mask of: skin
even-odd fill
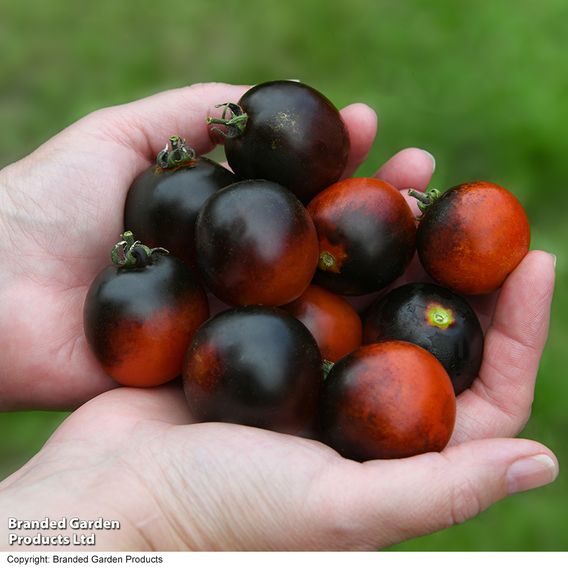
[[[134,103],[98,111],[62,132],[30,156],[0,172],[0,260],[0,337],[3,349],[0,361],[0,403],[3,409],[70,407],[92,399],[71,415],[30,462],[0,484],[0,546],[5,548],[8,515],[26,519],[79,515],[85,518],[109,517],[123,520],[123,530],[102,532],[96,544],[99,549],[353,549],[370,550],[441,529],[470,518],[508,494],[552,482],[559,470],[552,452],[537,442],[511,438],[519,433],[529,417],[539,362],[547,338],[554,281],[554,258],[543,251],[531,251],[507,279],[499,295],[476,304],[487,331],[484,361],[473,387],[458,397],[456,429],[445,451],[392,461],[352,462],[319,442],[243,426],[211,423],[194,425],[179,384],[150,389],[110,388],[114,386],[87,349],[82,332],[82,305],[89,284],[107,262],[107,254],[122,229],[122,207],[127,188],[174,132],[187,138],[200,153],[213,147],[203,119],[219,100],[238,100],[246,88],[211,83],[170,91]],[[419,149],[405,149],[393,157],[375,174],[401,190],[412,187],[424,191],[434,169],[430,155]],[[376,116],[366,105],[356,104],[341,110],[351,138],[351,152],[345,174],[350,176],[364,159],[375,136]],[[512,475],[511,468],[527,459],[535,469]],[[415,263],[406,275],[421,279],[425,275]]]
[[[326,380],[321,400],[322,431],[324,440],[345,457],[363,461],[382,458],[402,458],[428,452],[441,452],[448,442],[454,428],[456,403],[452,384],[445,370],[436,358],[427,351],[413,344],[400,341],[386,341],[362,347],[341,360],[332,370]]]
[[[417,238],[417,246],[421,262],[428,274],[439,284],[462,294],[485,294],[493,292],[501,286],[505,279],[527,254],[530,243],[530,228],[526,213],[516,197],[504,188],[490,182],[472,182],[451,188],[427,211],[420,223]]]
[[[360,346],[362,337],[362,326],[361,319],[351,305],[339,296],[325,289],[315,285],[310,285],[302,295],[293,302],[282,307],[302,322],[309,330],[316,340],[323,359],[334,362],[356,349]]]

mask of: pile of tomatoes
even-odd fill
[[[454,428],[457,395],[470,387],[479,371],[483,350],[483,329],[464,296],[496,291],[529,250],[530,230],[526,214],[517,199],[504,188],[488,182],[465,183],[445,191],[412,192],[423,212],[417,221],[402,194],[387,182],[372,178],[340,179],[349,155],[349,136],[337,108],[318,91],[297,81],[274,81],[253,87],[236,103],[225,103],[221,118],[204,118],[223,139],[230,170],[196,153],[175,135],[158,155],[156,163],[134,181],[126,198],[122,240],[112,248],[112,263],[92,283],[85,302],[84,320],[87,342],[107,374],[124,386],[153,387],[182,376],[187,403],[196,420],[232,422],[300,435],[309,430],[346,457],[360,460],[403,457],[445,448]],[[417,254],[431,280],[391,288]],[[345,297],[379,293],[365,314],[359,314]]]

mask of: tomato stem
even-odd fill
[[[156,163],[158,167],[165,170],[185,166],[192,167],[195,163],[196,154],[195,150],[187,145],[184,139],[176,135],[169,137],[169,146],[168,142],[163,149],[159,152],[156,159]]]
[[[138,268],[146,266],[152,262],[152,256],[156,253],[168,253],[168,251],[162,247],[150,248],[135,239],[132,231],[125,231],[121,236],[122,240],[115,244],[111,251],[111,261],[116,267],[131,268]]]
[[[218,133],[224,138],[235,138],[243,134],[248,120],[248,116],[238,104],[229,102],[216,105],[216,108],[224,108],[220,119],[210,116],[206,118],[207,124],[220,124],[226,127],[226,130],[224,131],[216,127],[212,127],[211,131]],[[230,112],[230,118],[226,118]]]
[[[328,377],[328,376],[332,369],[335,363],[329,360],[325,359],[323,359],[322,364],[322,368],[324,376],[324,382]]]
[[[327,251],[322,251],[319,257],[318,268],[324,271],[329,271],[336,272],[336,259],[332,254]]]
[[[408,191],[408,195],[417,199],[418,203],[418,207],[422,214],[419,218],[421,218],[426,210],[430,206],[441,196],[441,192],[438,189],[432,188],[423,193],[410,188]]]

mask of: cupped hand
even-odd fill
[[[201,155],[214,147],[204,118],[217,112],[216,104],[239,99],[247,87],[222,84],[201,84],[159,94],[136,102],[94,112],[57,135],[29,156],[0,172],[0,257],[3,263],[0,278],[0,410],[23,408],[66,408],[75,406],[117,385],[103,373],[88,348],[83,334],[82,309],[87,290],[97,273],[108,264],[111,246],[117,242],[123,229],[123,211],[126,194],[134,178],[150,165],[171,135],[181,135]],[[345,175],[350,175],[364,159],[375,137],[377,117],[367,105],[353,104],[341,111],[351,137],[351,152]]]
[[[551,482],[557,473],[557,462],[549,450],[535,442],[517,439],[484,439],[455,445],[439,453],[431,453],[405,459],[368,461],[362,464],[342,458],[335,451],[316,441],[238,425],[214,423],[193,424],[179,384],[147,389],[118,388],[89,401],[66,420],[40,452],[25,467],[0,484],[0,512],[19,519],[66,518],[119,520],[120,531],[98,531],[96,547],[103,550],[372,550],[464,522],[504,496]],[[7,548],[7,535],[0,535],[0,547]],[[7,519],[0,519],[0,533],[8,527]]]

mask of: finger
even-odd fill
[[[435,170],[435,160],[433,156],[425,150],[417,148],[407,148],[400,151],[391,158],[376,172],[374,177],[384,180],[401,190],[411,188],[421,191],[424,191],[427,187]]]
[[[376,136],[378,119],[375,111],[367,105],[362,103],[356,103],[348,106],[341,110],[341,115],[349,133],[350,145],[350,153],[347,165],[341,178],[346,178],[352,176],[360,165],[365,161]]]
[[[214,106],[227,102],[237,102],[249,87],[217,83],[203,83],[181,88],[165,91],[137,101],[100,110],[88,116],[79,123],[83,130],[105,136],[113,141],[129,146],[147,160],[153,160],[172,134],[182,136],[200,155],[208,152],[216,145],[210,136],[211,130],[206,121],[207,116],[220,116],[222,110]]]
[[[469,391],[465,391],[458,399],[458,420],[454,436],[456,442],[473,438],[516,435],[522,429],[530,414],[539,362],[547,339],[555,277],[554,270],[554,257],[544,251],[530,251],[513,273],[508,277],[499,294],[492,322],[486,334],[483,359],[479,375]]]
[[[322,486],[329,504],[326,511],[330,531],[343,536],[341,547],[368,549],[380,548],[411,538],[441,530],[474,517],[492,504],[508,495],[538,487],[552,482],[558,474],[558,463],[551,451],[536,442],[514,439],[496,439],[472,442],[447,449],[440,454],[432,453],[399,460],[372,461],[361,464],[350,463],[340,472],[333,472]]]

